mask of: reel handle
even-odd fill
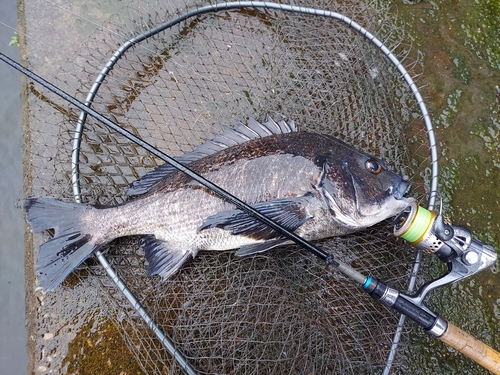
[[[462,330],[458,327],[448,322],[448,325],[446,330],[438,339],[444,343],[460,352],[494,374],[500,375],[500,353],[471,335]]]

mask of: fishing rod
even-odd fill
[[[350,279],[356,282],[374,299],[410,318],[432,335],[470,358],[495,374],[500,374],[500,353],[442,318],[423,304],[423,300],[429,291],[436,288],[464,278],[491,266],[497,259],[495,248],[474,238],[466,227],[455,226],[444,220],[443,216],[413,203],[395,218],[394,235],[405,239],[418,249],[429,249],[448,265],[448,271],[444,276],[426,284],[414,295],[407,295],[370,275],[365,276],[302,238],[284,228],[242,201],[204,178],[177,161],[121,127],[104,116],[6,56],[0,52],[1,60],[86,113],[170,164],[236,206],[290,239],[337,269]]]

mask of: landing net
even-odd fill
[[[104,80],[91,107],[171,156],[181,155],[222,131],[223,126],[235,126],[237,120],[246,121],[250,116],[262,120],[267,113],[276,119],[293,119],[301,130],[331,134],[364,151],[380,156],[397,172],[408,175],[414,182],[413,196],[424,199],[430,176],[427,139],[418,106],[400,74],[381,52],[356,31],[333,19],[267,9],[245,9],[204,14],[187,20],[139,43],[120,58]],[[138,244],[138,238],[122,238],[102,250],[109,262],[158,326],[200,374],[376,374],[383,371],[399,317],[371,299],[339,273],[297,247],[291,246],[248,258],[236,258],[233,252],[202,252],[168,281],[146,276],[143,251]],[[102,358],[98,373],[116,373],[117,367],[144,373],[184,373],[178,364],[96,261],[91,259],[79,268],[56,292],[44,294],[39,291],[32,302],[38,310],[34,330],[35,370],[39,373],[82,372],[91,357]],[[30,100],[31,118],[29,160],[30,166],[29,194],[73,200],[71,156],[79,112],[31,86]],[[78,164],[81,201],[107,205],[124,202],[126,186],[161,163],[144,150],[88,117],[82,130]],[[122,9],[116,17],[91,37],[51,81],[83,101],[104,64],[123,42],[184,11],[180,7],[191,9],[202,3],[178,4],[141,1]],[[390,221],[358,234],[322,241],[317,245],[359,270],[370,273],[405,291],[412,269],[414,251],[393,238]],[[403,45],[403,28],[381,1],[351,2],[305,1],[300,6],[318,7],[346,15],[376,35],[404,62],[409,47]],[[97,350],[104,340],[111,340],[107,354]],[[397,368],[405,359],[397,354],[393,367]],[[400,346],[406,344],[406,328]],[[37,237],[35,247],[43,240]]]

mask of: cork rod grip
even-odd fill
[[[446,332],[438,339],[452,347],[476,362],[486,369],[490,371],[494,374],[500,375],[500,353],[495,350],[474,337],[465,332],[449,322]]]

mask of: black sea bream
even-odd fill
[[[269,118],[262,124],[252,119],[247,125],[240,124],[237,129],[226,128],[224,133],[205,143],[192,152],[175,159],[247,203],[285,227],[308,240],[313,240],[350,233],[373,225],[402,211],[413,199],[403,197],[409,185],[401,176],[388,170],[381,160],[352,148],[348,145],[330,136],[296,131],[294,124],[281,121],[277,123]],[[121,236],[144,235],[141,242],[148,262],[148,273],[168,278],[200,250],[221,250],[236,249],[239,256],[262,252],[290,242],[273,230],[221,198],[211,191],[166,163],[134,183],[127,193],[138,197],[118,206],[104,207],[58,201],[47,198],[27,198],[25,205],[28,220],[35,232],[54,228],[54,237],[40,246],[37,263],[37,271],[40,286],[47,290],[53,290],[82,262],[103,245]]]

